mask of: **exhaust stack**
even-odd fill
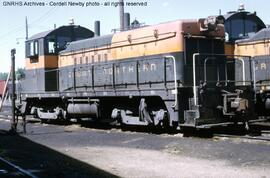
[[[120,31],[123,31],[124,29],[124,0],[119,0],[119,6],[120,20]]]
[[[129,30],[130,28],[130,14],[128,13],[124,13],[124,30]]]
[[[100,21],[95,21],[94,24],[94,32],[96,37],[99,36],[100,36]]]

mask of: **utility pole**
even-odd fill
[[[12,114],[11,129],[10,131],[14,133],[18,132],[17,131],[17,122],[15,116],[15,102],[16,98],[15,93],[15,59],[16,49],[12,49],[11,52],[11,69],[12,85]]]
[[[26,35],[26,41],[28,38],[28,23],[27,16],[25,17],[25,21]]]

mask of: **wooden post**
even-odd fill
[[[17,133],[15,132],[17,132],[17,124],[15,114],[15,108],[16,110],[15,102],[16,98],[15,93],[15,59],[16,49],[12,49],[11,52],[11,69],[12,85],[12,113],[11,130],[9,131]]]

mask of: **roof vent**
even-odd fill
[[[95,37],[100,36],[100,21],[95,21],[94,24],[95,36],[97,36]]]

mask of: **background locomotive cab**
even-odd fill
[[[95,35],[92,31],[80,26],[71,25],[69,26],[64,26],[48,31],[37,34],[31,37],[25,42],[26,66],[26,79],[24,87],[25,91],[33,92],[58,91],[58,55],[60,51],[64,50],[69,43],[73,41],[92,37]],[[27,87],[27,86],[31,86],[31,89]]]

